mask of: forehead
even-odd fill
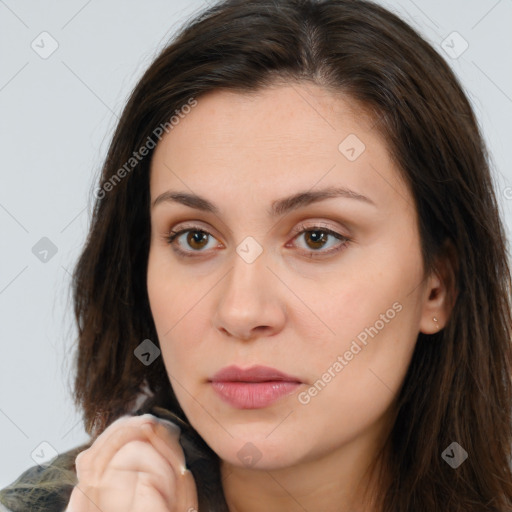
[[[391,159],[385,142],[373,125],[373,120],[366,110],[349,98],[312,85],[296,84],[268,87],[252,93],[239,93],[223,90],[214,91],[197,98],[197,104],[157,145],[151,163],[151,199],[169,188],[189,189],[198,194],[208,196],[213,188],[226,194],[246,193],[251,196],[258,192],[263,200],[267,194],[278,197],[315,186],[342,185],[361,191],[383,204],[396,200],[396,194],[408,194]]]

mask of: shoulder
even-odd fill
[[[35,465],[26,470],[11,484],[0,490],[0,512],[65,512],[73,487],[77,483],[75,463],[75,459],[78,454],[89,447],[91,443],[86,443],[58,455],[45,465]]]

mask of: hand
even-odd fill
[[[88,449],[80,453],[76,459],[77,483],[72,491],[67,512],[196,512],[198,507],[196,486],[191,472],[186,469],[184,453],[179,442],[179,427],[166,420],[159,419],[149,413],[139,416],[123,416],[112,423],[94,442]],[[174,434],[169,430],[173,427]]]

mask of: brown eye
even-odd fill
[[[220,245],[213,235],[198,226],[196,227],[192,226],[176,231],[173,230],[166,235],[165,240],[171,245],[173,249],[178,255],[188,257],[188,256],[193,257],[199,256]],[[209,243],[211,247],[207,247]]]
[[[300,226],[300,230],[293,240],[305,240],[300,251],[310,258],[328,256],[342,249],[352,240],[332,230],[321,226]],[[201,228],[189,227],[178,231],[172,231],[166,236],[166,240],[177,254],[184,257],[199,257],[210,252],[207,245],[211,243],[210,250],[220,246],[215,237],[208,232]],[[340,242],[332,244],[328,249],[324,250],[324,247],[328,246],[331,240]]]
[[[301,250],[310,258],[328,256],[342,249],[352,241],[349,238],[323,226],[308,226],[302,225],[298,227],[297,234],[293,240],[305,240]],[[339,241],[339,243],[330,244],[330,247],[322,251],[327,244],[328,246],[331,238],[334,242]]]
[[[189,230],[186,239],[187,244],[194,249],[202,249],[208,241],[209,234],[203,231]]]
[[[306,244],[313,249],[319,249],[323,247],[323,246],[328,240],[329,235],[325,231],[315,230],[313,231],[306,231],[305,236]]]

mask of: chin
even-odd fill
[[[305,454],[299,452],[299,448],[304,448],[299,441],[289,437],[287,440],[280,436],[276,436],[274,439],[266,438],[266,434],[253,435],[255,436],[248,435],[226,439],[223,442],[209,443],[212,448],[223,461],[232,466],[254,470],[275,470],[285,468],[296,464],[301,457]]]

